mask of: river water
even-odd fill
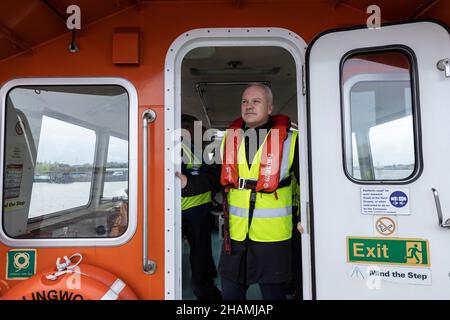
[[[36,217],[55,212],[85,205],[88,203],[91,189],[91,182],[75,182],[73,183],[64,184],[50,183],[34,183],[32,192],[29,217],[30,218]],[[104,197],[126,196],[125,190],[128,185],[128,181],[115,181],[113,182],[105,182],[104,193],[103,192]]]

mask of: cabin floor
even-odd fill
[[[182,267],[182,296],[183,300],[197,300],[193,292],[193,287],[191,281],[191,270],[189,260],[190,247],[186,239],[183,242]],[[219,262],[222,245],[222,241],[220,238],[217,225],[213,229],[211,237],[212,243],[213,256],[215,264],[217,268]],[[250,286],[247,292],[247,300],[258,300],[262,299],[258,284]],[[216,286],[221,290],[220,275],[218,275],[215,279]]]

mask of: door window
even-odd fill
[[[407,52],[399,51],[385,51],[381,52],[353,54],[344,61],[342,71],[343,109],[345,146],[345,168],[348,175],[353,179],[361,181],[401,181],[410,178],[418,168],[417,160],[417,149],[415,121],[415,114],[412,91],[413,87],[411,58]]]

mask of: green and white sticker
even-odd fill
[[[37,255],[36,249],[14,249],[7,252],[7,256],[6,277],[7,280],[24,280],[29,278],[35,275],[36,271]]]
[[[347,262],[352,263],[379,264],[392,265],[415,266],[417,267],[430,266],[430,253],[428,240],[422,239],[385,238],[350,237],[347,237]]]

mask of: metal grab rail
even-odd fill
[[[147,274],[151,274],[155,273],[156,269],[156,263],[153,261],[148,259],[148,124],[154,122],[156,119],[156,114],[153,110],[149,109],[144,111],[142,116],[143,118],[143,169],[143,210],[142,214],[143,218],[142,222],[143,224],[143,271]]]
[[[430,189],[432,190],[434,197],[437,211],[438,217],[439,226],[443,228],[450,228],[450,219],[447,219],[444,224],[443,219],[443,218],[441,206],[438,191],[434,188]]]

